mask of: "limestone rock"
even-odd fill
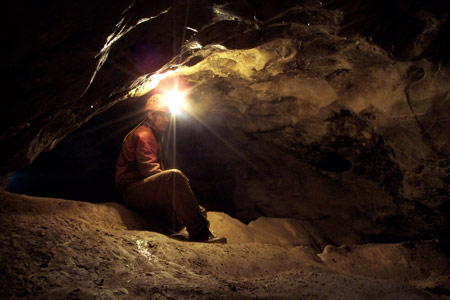
[[[0,239],[2,243],[0,250],[0,297],[6,299],[86,299],[99,298],[122,299],[190,299],[219,299],[265,299],[270,298],[293,299],[312,297],[325,299],[337,296],[347,299],[361,299],[375,296],[390,299],[438,299],[440,293],[448,291],[449,261],[432,241],[413,242],[401,244],[380,244],[350,245],[339,247],[328,245],[322,252],[306,245],[285,244],[284,237],[296,242],[295,236],[306,242],[309,235],[300,224],[290,219],[261,219],[248,226],[222,213],[209,212],[213,231],[223,231],[231,240],[236,229],[240,236],[230,244],[209,244],[178,241],[158,232],[158,222],[131,211],[116,203],[99,204],[50,198],[30,197],[0,191]]]

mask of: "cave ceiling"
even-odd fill
[[[226,192],[235,214],[243,220],[252,220],[259,216],[304,218],[314,220],[339,220],[368,235],[383,232],[416,236],[444,228],[448,223],[450,160],[450,86],[448,5],[438,1],[205,1],[137,1],[75,1],[10,4],[7,95],[2,103],[2,127],[0,141],[3,151],[1,173],[6,174],[29,164],[41,153],[52,149],[68,134],[110,108],[143,99],[156,87],[157,79],[172,82],[179,80],[189,91],[190,115],[209,131],[201,135],[192,127],[185,129],[178,145],[190,149],[203,164],[204,168],[184,162],[187,174],[198,172],[194,182],[205,180]],[[198,184],[199,198],[208,197],[208,188]]]

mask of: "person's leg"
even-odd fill
[[[191,237],[199,235],[208,230],[209,226],[209,223],[206,218],[206,211],[201,209],[191,188],[187,177],[180,171],[176,169],[172,169],[164,171],[167,177],[166,182],[168,186],[167,190],[169,191],[167,196],[163,195],[158,201],[164,202],[169,201],[171,204],[176,215],[185,225]]]
[[[133,208],[141,210],[151,210],[155,207],[160,207],[169,204],[171,205],[176,215],[185,225],[191,237],[199,236],[209,229],[209,223],[203,214],[193,193],[190,187],[188,179],[181,171],[174,169],[161,172],[130,185],[125,191],[123,195],[123,199],[125,204]]]

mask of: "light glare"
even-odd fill
[[[166,96],[167,106],[168,106],[171,113],[175,114],[179,114],[184,106],[185,104],[184,98],[184,94],[180,92],[176,91],[170,91],[165,94]]]

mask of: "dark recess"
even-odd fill
[[[29,165],[12,173],[8,181],[7,191],[35,196],[59,198],[98,203],[101,202],[120,201],[120,195],[116,190],[114,184],[115,163],[121,148],[122,141],[126,134],[138,124],[145,116],[143,112],[144,97],[120,103],[93,118],[78,129],[67,136],[51,151],[42,153]],[[200,204],[209,210],[222,211],[234,217],[233,195],[235,183],[234,176],[226,165],[207,158],[210,146],[216,149],[224,148],[221,142],[203,126],[191,118],[178,118],[177,127],[177,147],[176,167],[182,170],[190,179],[191,186],[195,193]],[[166,169],[172,167],[172,153],[173,145],[171,141],[167,144],[166,155]]]

